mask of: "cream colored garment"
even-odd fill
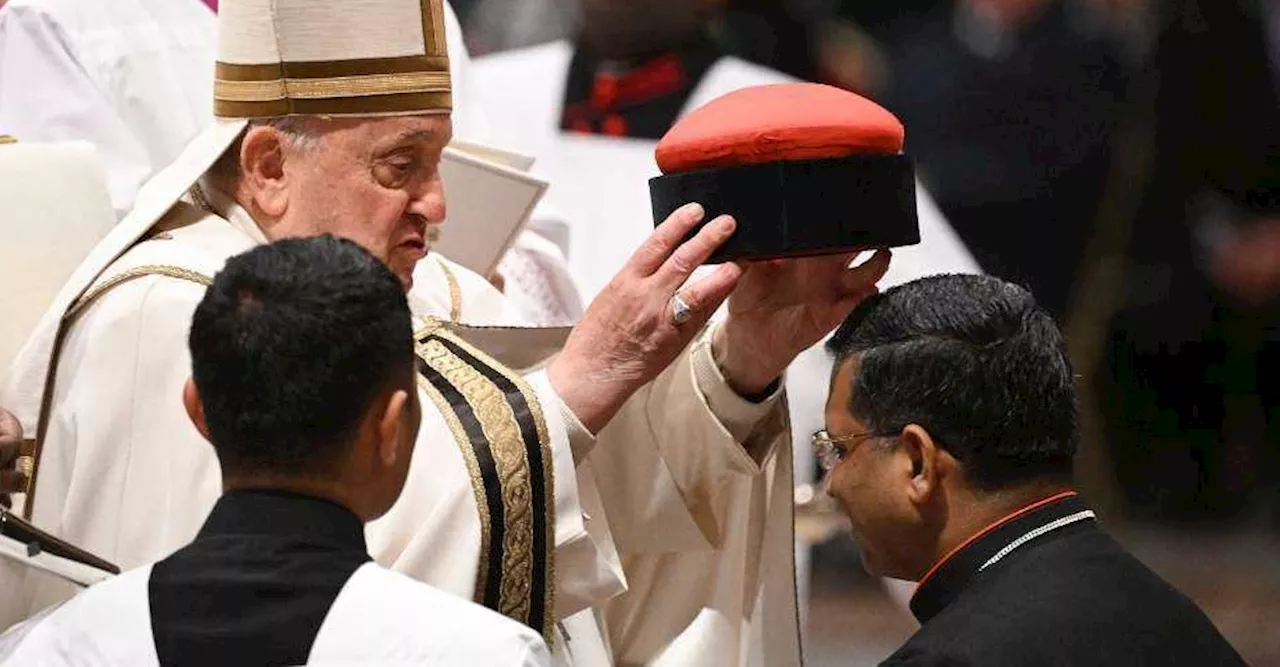
[[[0,14],[0,132],[14,135],[24,142],[85,140],[95,145],[106,161],[111,200],[118,218],[128,211],[140,186],[179,155],[185,145],[211,120],[210,96],[216,20],[212,12],[199,0],[10,0]]]
[[[35,523],[128,569],[161,558],[191,539],[219,493],[219,476],[213,452],[188,422],[179,399],[190,365],[185,339],[190,317],[204,290],[200,284],[154,275],[119,286],[82,314],[64,343],[35,500]],[[557,608],[570,637],[555,648],[562,664],[610,664],[606,629],[596,621],[600,607],[625,587],[622,569],[611,533],[619,529],[630,539],[655,525],[664,526],[643,547],[653,552],[707,551],[735,535],[736,500],[723,494],[737,480],[758,478],[759,469],[729,432],[756,432],[747,442],[764,456],[786,438],[776,426],[781,402],[776,398],[759,405],[745,403],[723,384],[704,344],[696,346],[652,385],[641,391],[599,438],[593,438],[565,410],[542,373],[530,377],[547,414],[556,483]],[[423,423],[408,484],[395,508],[367,530],[372,553],[382,562],[447,591],[470,598],[474,586],[479,553],[479,524],[468,474],[451,434],[429,400],[424,399]],[[107,270],[97,284],[140,266],[175,265],[212,276],[227,258],[261,242],[244,211],[214,195],[211,203],[226,208],[229,221],[180,203],[158,226],[172,231],[133,247]],[[449,286],[441,263],[433,258],[421,263],[410,300],[418,316],[447,317]],[[462,320],[500,323],[504,300],[482,279],[452,265],[463,295]],[[68,588],[43,582],[36,585],[27,613],[67,598]],[[597,484],[593,466],[623,474],[629,484]]]

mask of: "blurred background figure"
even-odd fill
[[[187,142],[211,120],[207,91],[212,88],[213,74],[204,56],[214,52],[215,14],[200,0],[8,0],[0,13],[0,131],[24,142],[86,140],[95,145],[107,161],[109,192],[118,218],[130,211],[136,192],[150,176],[176,158]]]
[[[1116,56],[1089,3],[1068,0],[962,0],[923,14],[909,31],[902,31],[886,49],[891,70],[881,95],[887,106],[899,114],[908,129],[907,150],[917,158],[920,173],[947,217],[987,271],[1030,287],[1044,306],[1060,318],[1066,314],[1070,291],[1093,221],[1107,169],[1111,137],[1123,82]]]
[[[1180,0],[1162,4],[1151,20],[1158,28],[1156,46],[1135,76],[1135,124],[1146,131],[1128,134],[1150,148],[1146,166],[1132,182],[1134,215],[1120,292],[1123,300],[1109,325],[1106,361],[1110,373],[1102,390],[1120,479],[1130,508],[1137,517],[1186,521],[1244,519],[1261,513],[1272,528],[1280,525],[1276,489],[1280,435],[1277,376],[1280,298],[1280,4],[1271,0]]]

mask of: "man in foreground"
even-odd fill
[[[512,620],[372,563],[365,544],[363,524],[384,514],[398,498],[407,476],[420,421],[416,392],[410,316],[402,287],[384,264],[350,241],[325,236],[261,246],[228,261],[195,311],[189,339],[194,375],[181,396],[193,424],[213,444],[222,472],[223,493],[194,541],[167,558],[95,586],[31,627],[5,665],[296,665],[300,664],[547,665],[550,657],[538,633]]]
[[[849,516],[868,571],[920,583],[910,605],[922,628],[885,665],[1243,665],[1242,660],[1192,602],[1149,570],[1100,529],[1092,512],[1071,488],[1072,464],[1078,437],[1075,380],[1059,328],[1026,290],[992,277],[947,275],[917,280],[871,298],[855,309],[828,344],[838,360],[826,409],[826,429],[813,438],[829,474],[829,490]]]

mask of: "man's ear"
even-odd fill
[[[942,457],[947,456],[946,452],[942,451],[927,430],[917,424],[910,424],[901,431],[899,442],[903,452],[910,462],[911,470],[908,493],[910,500],[918,506],[926,504],[938,489],[941,481],[941,472]]]
[[[284,215],[288,205],[288,195],[285,166],[287,137],[276,128],[268,126],[252,126],[247,131],[240,145],[239,163],[242,187],[246,189],[255,207],[268,216],[278,218]]]
[[[388,400],[377,425],[378,445],[377,453],[380,461],[384,466],[391,467],[398,461],[399,457],[408,454],[401,451],[401,444],[400,431],[404,426],[404,412],[408,408],[409,394],[402,389],[394,392]]]
[[[193,378],[188,378],[183,388],[183,404],[192,423],[206,440],[210,440],[209,430],[203,405]]]

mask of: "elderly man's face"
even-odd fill
[[[427,254],[447,211],[439,167],[442,151],[451,138],[452,124],[447,114],[317,121],[322,132],[318,138],[289,150],[285,162],[288,206],[279,223],[284,235],[303,236],[329,233],[353,240],[386,262],[408,289],[412,284],[413,267]]]

